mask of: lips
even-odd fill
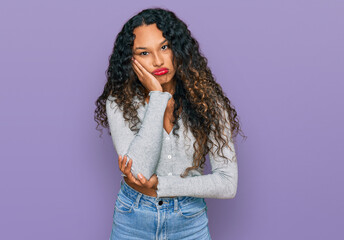
[[[154,70],[152,73],[156,75],[162,75],[168,73],[169,70],[166,68],[161,68]]]

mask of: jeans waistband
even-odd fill
[[[121,189],[122,193],[126,195],[129,198],[133,200],[136,204],[137,205],[141,199],[141,201],[149,202],[153,205],[164,205],[164,207],[169,207],[173,208],[177,210],[179,205],[182,204],[186,204],[189,202],[197,200],[199,198],[187,196],[166,197],[156,198],[158,197],[149,196],[142,193],[134,189],[125,182],[123,178],[121,180]]]

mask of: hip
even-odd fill
[[[200,198],[187,196],[167,197],[158,198],[146,195],[132,188],[123,180],[121,180],[121,187],[117,196],[113,218],[113,225],[110,239],[163,239],[211,239],[208,227],[207,205],[204,198]]]

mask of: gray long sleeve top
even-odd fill
[[[132,158],[132,166],[131,170],[136,179],[139,172],[148,180],[154,173],[158,176],[157,197],[182,196],[187,196],[207,198],[216,198],[223,199],[234,198],[236,194],[238,181],[238,168],[235,153],[234,145],[231,141],[229,144],[233,151],[226,147],[223,148],[223,154],[230,159],[235,158],[235,161],[224,161],[224,158],[216,154],[209,153],[209,157],[212,173],[204,176],[202,168],[191,170],[186,178],[179,177],[186,168],[192,166],[194,149],[193,146],[195,139],[191,132],[187,131],[187,138],[183,137],[184,125],[179,117],[179,138],[173,135],[172,131],[168,134],[163,127],[164,114],[168,101],[172,96],[169,92],[153,91],[149,92],[150,100],[138,109],[138,116],[141,121],[139,132],[135,133],[130,130],[128,123],[124,120],[123,113],[118,107],[115,101],[111,101],[115,97],[109,96],[106,102],[106,111],[111,135],[115,149],[118,155],[127,155],[127,161]]]

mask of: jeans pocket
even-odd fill
[[[124,195],[120,193],[119,193],[117,197],[117,199],[115,205],[115,211],[123,213],[129,213],[131,212],[133,208],[133,204],[134,202],[130,199]]]
[[[194,218],[199,216],[207,210],[207,207],[205,201],[201,198],[195,198],[195,200],[187,203],[185,204],[182,203],[179,207],[179,215],[183,216],[185,218]]]

